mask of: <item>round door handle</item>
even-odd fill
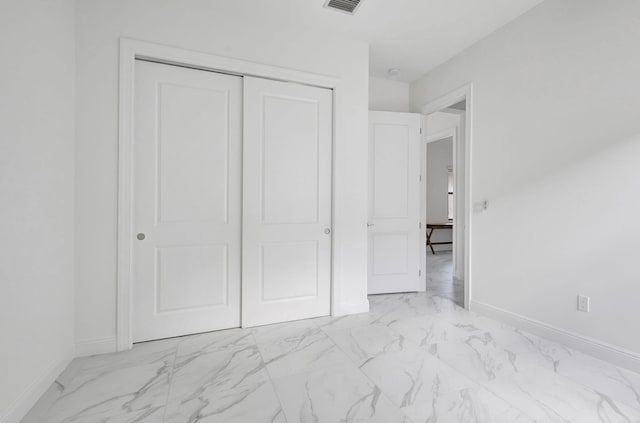
[[[325,228],[324,231],[325,234],[329,234],[331,233],[331,229],[329,228]]]
[[[144,233],[138,233],[136,237],[137,237],[138,240],[144,240],[146,236],[145,235]]]

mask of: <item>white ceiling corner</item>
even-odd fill
[[[394,80],[408,82],[413,81],[542,2],[542,0],[363,0],[354,16],[324,8],[325,0],[246,0],[220,3],[220,12],[228,14],[230,19],[237,18],[280,28],[297,29],[318,32],[327,36],[355,39],[367,42],[370,46],[370,76],[386,78],[388,68],[398,68],[400,73]]]

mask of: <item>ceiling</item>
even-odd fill
[[[387,69],[396,68],[401,72],[392,79],[408,82],[414,81],[438,65],[444,62],[541,2],[543,0],[364,0],[354,16],[323,8],[324,0],[244,0],[230,2],[221,0],[219,7],[236,18],[252,21],[259,19],[260,24],[309,30],[367,41],[370,45],[370,72],[372,76],[387,77]]]
[[[370,74],[374,76],[385,77],[388,69],[393,67],[401,70],[397,80],[409,82],[413,81],[540,3],[543,0],[364,0],[351,25],[357,34],[370,43]]]

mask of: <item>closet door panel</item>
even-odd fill
[[[330,314],[331,260],[331,208],[332,90],[247,77],[244,81],[244,106],[243,239],[243,326],[253,326],[326,315]]]
[[[133,282],[133,341],[137,342],[240,326],[241,212],[242,78],[210,72],[137,60],[135,88],[134,205],[134,229],[138,236],[134,239]]]

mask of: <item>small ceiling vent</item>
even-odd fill
[[[336,10],[345,13],[353,15],[359,6],[362,0],[327,0],[324,5],[324,7]]]

